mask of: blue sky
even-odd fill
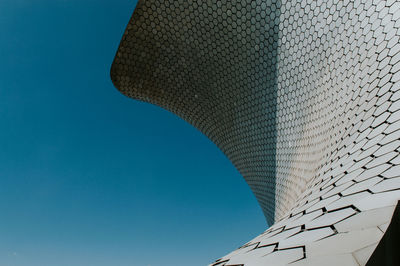
[[[193,127],[170,113],[152,105],[138,102],[121,95],[113,86],[109,77],[109,70],[123,32],[136,3],[131,0],[1,0],[0,5],[0,126],[0,266],[61,266],[204,265],[240,246],[266,229],[266,223],[257,202],[243,179],[217,147]]]

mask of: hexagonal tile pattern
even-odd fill
[[[213,265],[322,265],[365,265],[386,230],[400,195],[400,7],[398,1],[354,0],[301,0],[213,0],[207,1],[185,0],[140,0],[124,34],[111,69],[111,77],[116,87],[127,96],[157,105],[181,117],[209,137],[226,155],[243,176],[255,195],[270,226],[265,232],[238,249],[216,261]]]

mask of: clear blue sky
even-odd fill
[[[113,86],[109,77],[109,70],[123,32],[136,3],[132,0],[0,0],[0,255],[0,266],[96,266],[167,265],[176,266],[204,265],[240,246],[266,229],[266,223],[257,202],[243,179],[217,147],[193,127],[170,113],[152,105],[138,102],[121,95]]]

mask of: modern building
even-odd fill
[[[392,244],[399,241],[399,213],[393,217],[400,193],[400,2],[393,0],[200,0],[139,0],[136,8],[124,34],[112,66],[111,77],[116,87],[127,96],[157,105],[176,114],[200,130],[223,151],[243,176],[254,193],[270,226],[264,233],[211,265],[257,265],[398,265],[399,255],[393,252]],[[388,230],[391,220],[394,225]],[[387,230],[394,233],[384,235]]]

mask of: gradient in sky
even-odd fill
[[[114,89],[109,77],[109,70],[120,40],[136,3],[131,0],[1,0],[0,5],[0,126],[0,266],[58,266],[205,265],[240,246],[266,229],[266,223],[257,202],[243,179],[217,147],[193,127],[172,114],[157,107],[127,98]]]

